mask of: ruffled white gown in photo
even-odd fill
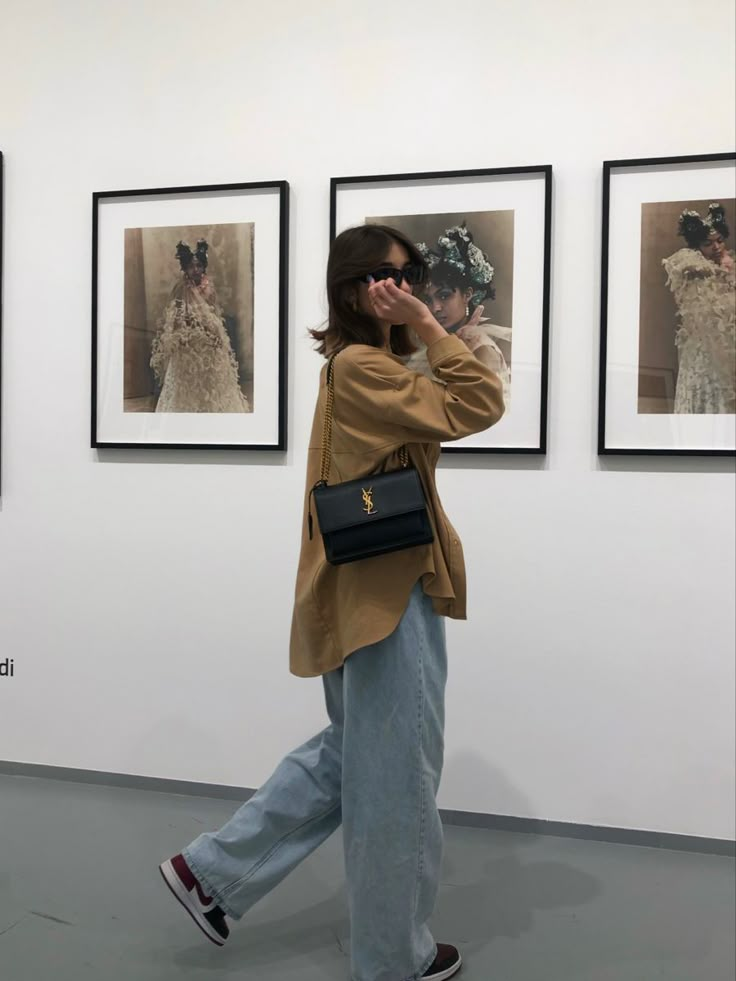
[[[684,247],[662,261],[678,310],[678,324],[675,338],[679,365],[674,404],[674,413],[736,413],[736,282],[733,265],[721,266],[706,258],[700,251]]]
[[[155,412],[202,412],[215,413],[250,412],[250,406],[240,387],[238,366],[217,301],[214,289],[205,277],[197,287],[184,278],[175,288],[163,316],[160,329],[152,346],[151,366],[162,387]]]

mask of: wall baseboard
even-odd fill
[[[539,819],[453,810],[440,810],[444,825],[622,844],[732,857],[736,857],[736,841],[729,839],[710,838],[673,833],[580,824]],[[244,802],[255,793],[255,789],[223,785],[49,765],[0,760],[0,775],[48,779],[128,789]]]

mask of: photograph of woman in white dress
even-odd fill
[[[200,238],[194,251],[185,243],[178,242],[176,256],[181,268],[181,274],[173,289],[162,318],[160,329],[154,340],[150,364],[161,387],[155,412],[250,412],[249,402],[239,386],[239,368],[227,331],[214,286],[207,275],[209,243]]]
[[[705,216],[692,209],[683,209],[678,221],[678,233],[687,244],[662,261],[669,287],[674,297],[677,308],[675,342],[678,358],[678,368],[674,402],[674,413],[736,413],[736,285],[734,253],[725,246],[729,233],[725,210],[720,203],[711,203]]]
[[[124,376],[124,411],[142,413],[249,413],[253,411],[254,332],[253,328],[254,270],[254,223],[228,223],[207,225],[136,228],[125,229]]]
[[[641,205],[641,237],[639,319],[638,414],[727,414],[735,412],[736,382],[736,287],[733,252],[728,250],[729,220],[736,204],[733,198],[714,202],[710,199],[646,202]]]

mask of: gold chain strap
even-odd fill
[[[320,483],[327,483],[329,475],[332,438],[332,432],[334,401],[334,362],[337,355],[333,354],[328,361],[327,372],[327,390],[323,431],[322,438],[321,453]],[[399,451],[399,458],[402,469],[406,469],[409,465],[409,457],[406,445],[402,445]]]
[[[329,476],[334,401],[334,360],[337,355],[332,355],[329,360],[327,370],[327,390],[321,452],[320,482],[326,483]]]

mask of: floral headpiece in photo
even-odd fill
[[[191,264],[194,258],[198,260],[203,269],[206,269],[208,264],[208,245],[207,241],[203,239],[199,239],[196,244],[196,248],[193,253],[188,244],[181,241],[177,244],[176,255],[182,270],[185,271]]]
[[[710,203],[708,213],[704,219],[697,211],[685,209],[678,218],[678,235],[684,237],[689,247],[696,248],[708,240],[710,234],[715,230],[725,238],[729,237],[729,229],[725,219],[725,210],[720,203]]]
[[[495,290],[492,284],[494,276],[494,269],[485,253],[474,244],[472,236],[464,223],[445,230],[440,236],[436,244],[430,248],[426,243],[417,243],[417,247],[429,267],[431,281],[462,289],[473,288],[473,294],[468,304],[473,310],[486,298],[495,299]]]

